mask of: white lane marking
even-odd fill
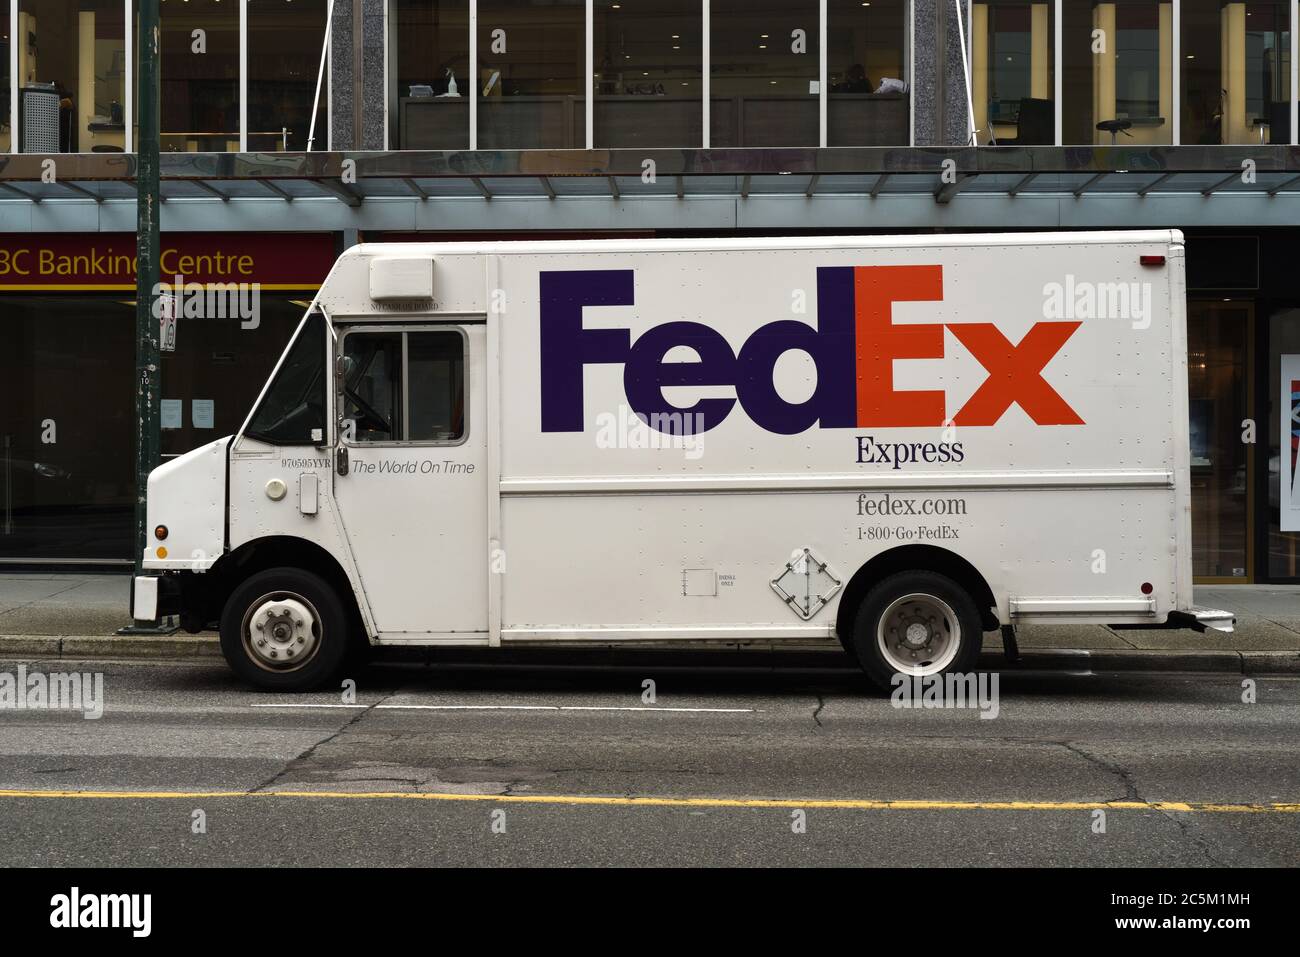
[[[564,706],[542,705],[431,705],[409,704],[380,704],[373,706],[358,704],[316,703],[252,703],[253,708],[286,709],[360,709],[383,710],[512,710],[555,711],[614,711],[700,713],[756,713],[757,709],[748,708],[639,707],[633,706]]]

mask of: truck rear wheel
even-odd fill
[[[285,691],[305,691],[321,687],[339,674],[349,649],[348,617],[336,592],[322,579],[313,573],[291,568],[274,568],[255,574],[234,589],[225,605],[220,624],[221,651],[237,675],[260,688]]]
[[[854,651],[861,666],[874,683],[885,689],[891,688],[894,675],[924,676],[973,671],[983,644],[981,622],[976,603],[960,585],[942,574],[926,571],[896,573],[873,586],[858,609],[853,634]]]

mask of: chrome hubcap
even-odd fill
[[[956,614],[946,602],[932,595],[917,593],[898,598],[887,607],[879,619],[877,635],[878,646],[887,663],[898,673],[923,676],[939,673],[955,659],[961,640],[960,625]]]
[[[319,645],[320,637],[319,617],[311,603],[301,596],[291,593],[283,592],[263,596],[251,604],[244,623],[243,634],[245,646],[254,662],[267,670],[282,671],[294,670],[301,667],[313,656]]]

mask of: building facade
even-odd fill
[[[1300,538],[1286,517],[1296,456],[1295,390],[1300,388],[1300,150],[1297,145],[1297,3],[1206,0],[1045,0],[333,0],[161,0],[164,281],[177,287],[176,350],[163,355],[163,453],[169,456],[235,430],[337,252],[358,240],[854,233],[1178,227],[1187,233],[1194,572],[1203,581],[1300,582]],[[133,501],[135,73],[138,41],[134,0],[0,0],[8,123],[0,123],[0,323],[7,334],[2,363],[7,401],[0,412],[0,563],[129,563]]]

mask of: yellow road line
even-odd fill
[[[1240,804],[1206,802],[1074,801],[947,801],[925,800],[684,798],[563,795],[501,795],[419,792],[276,791],[106,791],[52,790],[0,790],[0,799],[32,799],[155,800],[235,798],[292,798],[513,803],[517,804],[731,808],[891,810],[995,810],[1028,811],[1141,810],[1205,813],[1300,813],[1300,803]]]

